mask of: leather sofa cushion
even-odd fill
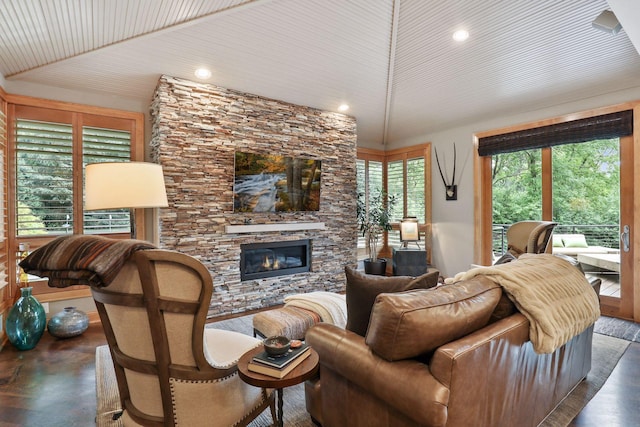
[[[356,333],[361,336],[365,336],[369,322],[372,307],[374,303],[376,296],[383,292],[388,293],[398,292],[415,289],[425,289],[436,286],[438,282],[439,271],[434,269],[431,270],[425,274],[417,277],[405,276],[386,276],[368,275],[360,272],[348,266],[345,267],[346,283],[346,295],[347,317],[346,329]]]
[[[432,351],[446,343],[464,336],[485,326],[488,322],[502,294],[502,290],[499,285],[484,277],[478,277],[473,279],[449,285],[444,285],[431,289],[389,294],[380,294],[375,300],[365,341],[374,353],[389,361],[394,361],[418,357]]]

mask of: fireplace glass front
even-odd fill
[[[310,271],[310,242],[308,238],[302,240],[271,242],[263,243],[241,244],[241,255],[240,268],[242,281],[270,277],[306,272]]]

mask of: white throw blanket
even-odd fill
[[[495,266],[475,268],[455,276],[454,281],[467,280],[480,275],[487,277],[501,286],[520,311],[530,321],[530,338],[536,353],[550,353],[595,322],[600,315],[598,297],[583,274],[577,268],[567,261],[550,254],[523,254],[516,261]]]
[[[318,314],[322,322],[333,324],[341,328],[345,328],[347,315],[346,312],[346,304],[345,295],[335,293],[318,291],[302,294],[298,294],[285,297],[284,301],[286,306],[294,306],[308,310]]]

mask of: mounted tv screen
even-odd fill
[[[282,212],[305,211],[319,211],[319,206],[321,179],[321,161],[319,160],[240,152],[235,152],[234,200],[234,212]]]

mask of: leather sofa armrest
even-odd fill
[[[521,313],[515,313],[462,338],[443,345],[436,350],[430,363],[431,374],[440,382],[450,389],[452,380],[452,376],[455,368],[457,374],[464,374],[463,367],[459,365],[463,356],[484,357],[482,352],[475,351],[480,347],[486,345],[493,339],[502,336],[519,345],[529,340],[529,322]],[[469,369],[474,370],[479,366],[487,366],[486,361],[474,360],[465,359],[469,361]]]
[[[590,368],[591,354],[592,326],[572,338],[561,348],[550,354],[539,354],[535,352],[529,338],[529,321],[520,313],[516,313],[462,338],[443,345],[436,350],[430,363],[432,375],[450,390],[447,425],[537,425],[587,374]]]
[[[327,369],[374,396],[397,410],[413,418],[421,425],[444,425],[446,421],[449,390],[436,380],[430,372],[428,365],[415,360],[406,360],[389,362],[375,355],[364,342],[364,338],[350,331],[323,322],[310,328],[305,339],[320,355],[320,380],[323,381],[323,371]],[[340,392],[345,392],[346,388],[331,389],[322,383],[322,407],[330,407],[327,397],[331,399],[347,399],[347,396],[340,396]],[[441,419],[441,424],[436,421]]]

